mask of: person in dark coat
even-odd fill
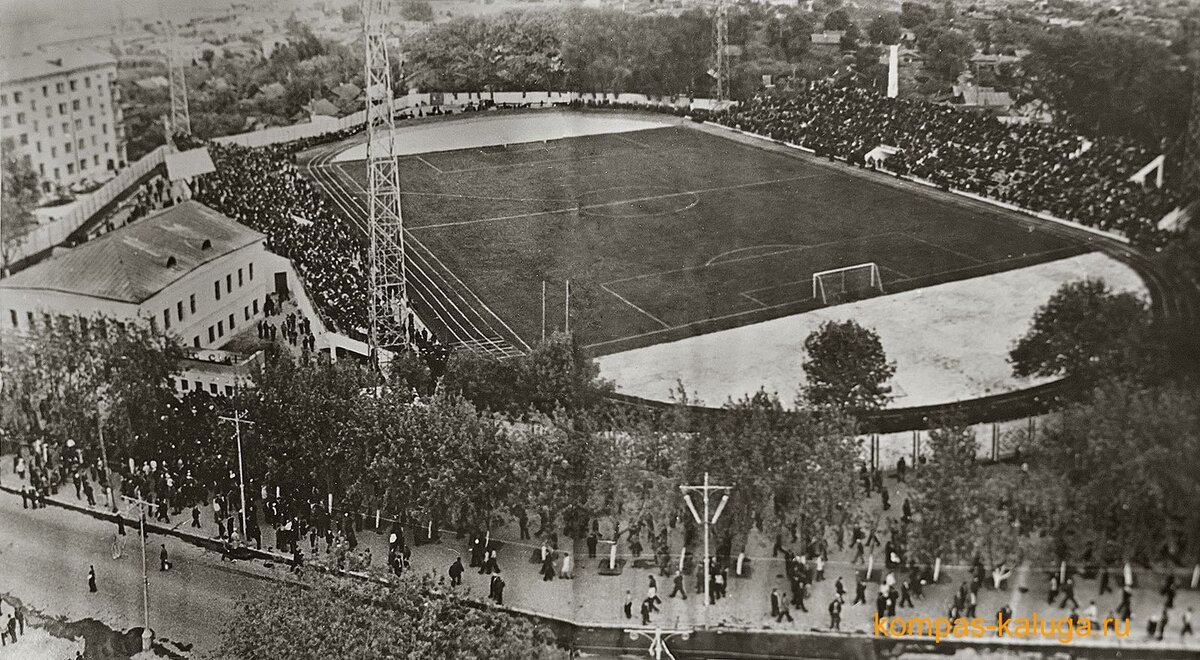
[[[771,617],[777,619],[779,615],[782,599],[777,588],[773,588],[770,595],[771,607]]]
[[[465,570],[460,557],[456,557],[456,558],[449,568],[448,573],[450,578],[450,582],[452,587],[462,584],[462,575]]]
[[[89,567],[87,580],[89,592],[92,593],[96,593],[97,591],[96,575],[94,569],[94,565]]]
[[[851,605],[864,604],[867,602],[865,597],[866,587],[865,583],[860,579],[856,581],[856,594],[855,599]]]
[[[553,553],[547,553],[546,558],[542,561],[541,574],[543,577],[543,581],[552,581],[555,576],[555,567],[553,557]]]
[[[830,616],[830,629],[840,631],[840,621],[842,606],[842,602],[840,598],[834,598],[830,603],[828,609]]]
[[[160,572],[163,572],[169,570],[170,566],[168,559],[168,552],[164,544],[162,544],[160,554]]]

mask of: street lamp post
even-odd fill
[[[237,446],[239,475],[239,481],[241,504],[241,516],[242,536],[244,540],[247,534],[246,513],[246,505],[244,475],[241,440],[240,439],[240,426],[243,422],[252,426],[256,423],[244,419],[242,411],[235,411],[233,417],[221,416],[220,421],[234,422]]]
[[[705,472],[703,485],[681,485],[680,488],[684,495],[685,502],[697,524],[702,524],[704,529],[704,584],[703,625],[708,626],[708,614],[711,601],[710,590],[711,577],[710,572],[710,551],[709,547],[710,525],[715,524],[728,500],[732,486],[711,485],[709,479],[709,473]],[[701,492],[704,499],[704,514],[702,520],[688,493],[693,491]],[[723,496],[714,513],[710,517],[709,500],[709,494],[713,491],[723,491]]]
[[[146,531],[145,527],[146,513],[146,508],[150,503],[138,497],[131,497],[123,496],[124,499],[137,505],[139,509],[139,526],[141,541],[141,551],[143,582],[144,630],[142,636],[142,651],[149,651],[153,634],[150,627],[149,612],[149,600],[146,546]]]

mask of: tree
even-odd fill
[[[901,35],[901,27],[899,17],[896,13],[882,14],[872,20],[868,27],[867,32],[869,38],[872,43],[876,43],[890,45],[899,43]]]
[[[906,1],[901,4],[901,11],[899,19],[901,26],[907,29],[914,30],[931,22],[936,19],[936,14],[935,10],[928,6],[920,3]]]
[[[1064,409],[1060,421],[1037,436],[1031,448],[1030,461],[1038,472],[1035,478],[1063,484],[1060,497],[1054,499],[1056,524],[1050,529],[1062,547],[1080,552],[1090,547],[1105,561],[1153,559],[1162,551],[1174,561],[1191,563],[1200,558],[1200,486],[1194,477],[1200,470],[1200,395],[1194,385],[1151,387],[1116,380],[1098,389],[1090,400]]]
[[[974,46],[969,36],[958,30],[952,29],[938,32],[926,50],[928,55],[927,66],[942,78],[949,81],[954,81],[966,69],[968,60],[974,53]]]
[[[953,423],[946,426],[930,430],[927,446],[931,454],[930,460],[915,473],[911,498],[914,512],[914,528],[910,537],[913,541],[912,551],[924,561],[930,562],[939,557],[946,559],[972,556],[977,540],[975,522],[989,503],[981,502],[978,494],[983,472],[976,461],[977,444],[974,433],[967,427]]]
[[[566,660],[568,652],[555,646],[552,632],[528,620],[454,595],[441,594],[430,578],[397,581],[388,586],[319,577],[302,585],[272,582],[265,592],[248,593],[240,599],[223,630],[220,655],[241,660],[264,658],[295,660],[320,657],[445,660]]]
[[[1048,102],[1058,118],[1090,131],[1118,135],[1128,135],[1148,144],[1158,145],[1166,140],[1173,141],[1184,132],[1188,119],[1191,74],[1186,70],[1181,59],[1155,38],[1123,30],[1089,26],[1062,30],[1051,30],[1037,36],[1029,45],[1031,51],[1022,64],[1028,75],[1033,95]]]
[[[404,0],[401,4],[401,15],[404,20],[412,21],[427,22],[433,21],[433,10],[428,0]]]
[[[838,9],[826,15],[823,25],[824,29],[830,31],[841,31],[848,30],[853,22],[845,9]]]
[[[1063,284],[1035,314],[1030,328],[1011,350],[1008,358],[1017,377],[1035,376],[1048,377],[1064,375],[1096,379],[1105,374],[1117,373],[1136,366],[1137,360],[1133,359],[1148,334],[1150,319],[1145,303],[1135,294],[1127,292],[1114,293],[1102,279],[1092,278]]]
[[[895,373],[895,365],[888,363],[879,338],[874,331],[862,327],[852,320],[841,322],[827,321],[805,339],[806,360],[802,363],[807,379],[803,395],[809,404],[819,407],[831,406],[855,413],[881,408],[890,400],[891,387],[887,383]]]
[[[25,235],[37,225],[37,219],[33,212],[37,205],[40,195],[38,176],[29,163],[17,153],[12,138],[5,138],[0,144],[0,168],[4,172],[0,200],[0,248],[3,252],[0,264],[0,276],[8,276],[11,256]]]

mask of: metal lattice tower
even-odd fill
[[[369,340],[373,356],[378,360],[380,348],[394,349],[408,345],[406,328],[408,307],[406,291],[406,269],[398,167],[394,150],[394,100],[387,44],[387,0],[364,0],[365,82],[369,211],[369,274],[371,283]]]
[[[169,39],[168,52],[169,85],[171,109],[170,118],[170,129],[173,134],[191,135],[189,107],[188,109],[188,94],[183,62],[180,52],[177,32],[173,23],[167,20],[166,25]]]
[[[715,63],[714,70],[714,76],[716,80],[716,98],[718,102],[726,100],[729,93],[728,34],[728,10],[726,0],[718,0],[715,11],[714,46]]]

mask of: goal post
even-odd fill
[[[882,279],[877,264],[872,262],[816,272],[812,275],[813,291],[813,298],[824,304],[858,298],[883,293]]]

